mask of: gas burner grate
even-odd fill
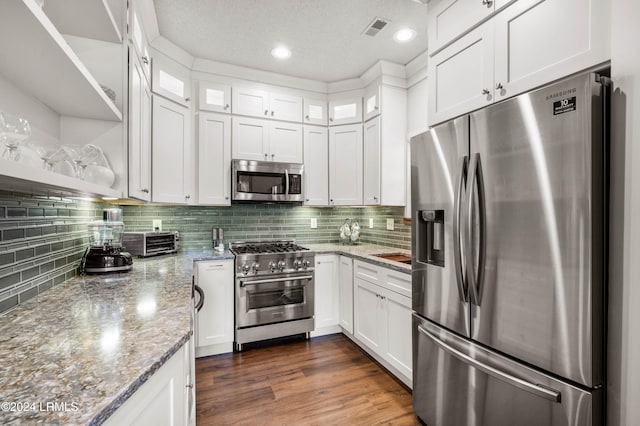
[[[231,246],[231,251],[236,254],[254,254],[277,253],[297,252],[310,250],[293,242],[265,242],[263,243],[250,243],[234,245]]]

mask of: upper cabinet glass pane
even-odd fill
[[[339,105],[334,108],[334,119],[338,120],[347,118],[356,117],[357,111],[356,104],[350,104]]]
[[[160,87],[180,97],[184,97],[184,82],[181,80],[161,70],[159,72],[159,83]]]

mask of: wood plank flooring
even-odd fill
[[[196,408],[198,425],[373,425],[378,424],[401,425],[420,425],[412,409],[411,393],[346,337],[340,334],[310,339],[310,341],[299,340],[286,342],[237,353],[201,358],[196,360]]]

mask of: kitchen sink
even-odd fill
[[[399,253],[385,253],[383,254],[374,254],[373,256],[382,258],[388,260],[411,265],[411,257],[406,255],[407,254]]]

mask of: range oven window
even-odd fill
[[[237,191],[245,193],[272,194],[285,194],[286,186],[285,174],[279,173],[251,172],[237,171]]]
[[[300,304],[304,303],[304,288],[287,288],[283,289],[251,292],[247,292],[247,299],[248,309],[258,309],[279,306],[283,306],[295,304]]]

